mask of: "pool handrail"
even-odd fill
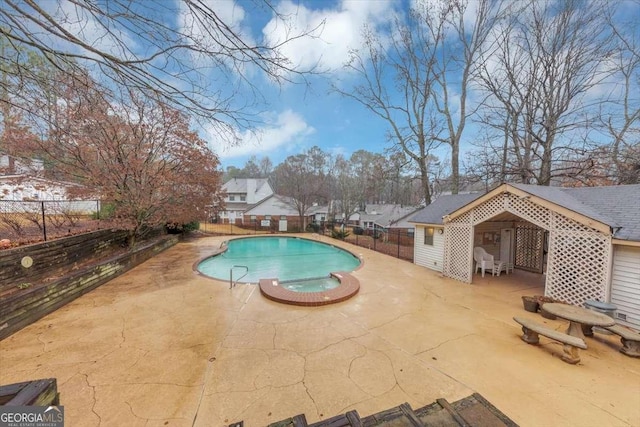
[[[232,289],[237,283],[240,280],[248,274],[249,270],[248,266],[242,265],[233,265],[230,270],[230,288],[228,289]],[[233,278],[233,269],[237,267],[240,268],[244,268],[245,270],[244,274],[238,278],[234,283]]]

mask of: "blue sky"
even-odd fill
[[[361,31],[364,23],[378,27],[386,26],[401,4],[397,1],[284,1],[276,3],[276,7],[296,21],[298,28],[314,28],[324,22],[318,39],[309,38],[293,43],[283,51],[293,62],[304,67],[317,63],[320,68],[327,71],[324,75],[310,78],[311,87],[288,84],[278,88],[266,82],[259,86],[266,98],[257,135],[245,133],[243,144],[232,146],[217,143],[213,147],[221,159],[223,169],[230,165],[242,167],[250,155],[269,156],[275,166],[289,155],[296,154],[315,145],[326,151],[347,156],[360,149],[381,153],[386,145],[386,124],[373,116],[360,105],[337,94],[330,92],[330,83],[340,81],[347,85],[353,77],[344,72],[343,65],[347,60],[350,47],[356,49],[361,46]],[[236,2],[224,0],[211,3],[219,10],[256,39],[262,37],[271,40],[282,36],[283,27],[272,28],[271,17],[265,11],[253,9],[253,3],[242,1]]]
[[[278,88],[266,81],[255,80],[266,99],[261,108],[261,123],[256,134],[243,133],[241,145],[233,146],[213,142],[212,146],[219,156],[224,169],[230,165],[242,167],[250,156],[269,156],[275,166],[289,155],[296,154],[314,145],[334,154],[341,153],[347,157],[359,149],[382,153],[390,144],[386,137],[388,124],[370,113],[361,105],[329,90],[332,82],[347,88],[355,82],[355,76],[347,73],[343,66],[348,59],[350,50],[362,47],[361,31],[365,23],[384,37],[393,19],[401,14],[414,0],[275,0],[273,6],[288,17],[297,29],[312,28],[323,24],[317,38],[303,38],[287,45],[283,52],[294,63],[306,67],[317,63],[320,68],[327,71],[324,76],[310,78],[311,87],[287,84]],[[254,40],[271,42],[284,39],[285,26],[275,25],[269,10],[256,8],[255,2],[227,0],[209,0],[210,4],[223,18]],[[620,0],[614,3],[626,22],[632,22],[635,14],[640,20],[640,0]],[[470,142],[479,135],[472,121],[468,121],[461,143],[461,159],[472,148]],[[475,1],[470,0],[464,23],[471,23],[474,19]],[[433,152],[446,164],[449,154],[445,146]],[[481,96],[471,91],[468,98],[471,105]],[[598,98],[606,95],[594,91],[589,96]],[[420,0],[428,2],[436,2],[439,0]]]
[[[225,80],[215,80],[218,64],[202,64],[195,57],[181,56],[170,59],[193,61],[194,69],[203,71],[204,80],[212,84],[214,102],[216,90],[220,90],[223,96],[232,96],[236,108],[259,119],[253,132],[237,128],[241,143],[232,146],[224,142],[214,124],[199,123],[201,135],[219,156],[224,170],[229,166],[242,167],[250,156],[269,156],[275,166],[288,156],[299,153],[313,146],[319,146],[325,151],[347,157],[359,149],[381,153],[391,144],[386,139],[388,124],[356,102],[330,91],[331,83],[347,90],[357,83],[357,76],[349,73],[344,66],[348,59],[350,50],[358,50],[363,46],[362,29],[365,24],[384,40],[388,39],[393,20],[403,14],[408,6],[417,2],[436,3],[441,0],[272,0],[269,4],[288,20],[289,27],[274,19],[273,12],[262,0],[200,0],[214,10],[219,17],[251,44],[274,45],[287,38],[287,31],[300,32],[316,28],[315,37],[304,37],[285,44],[281,52],[295,65],[305,68],[315,65],[325,72],[320,76],[308,76],[308,85],[285,83],[279,86],[251,68],[244,69],[244,74],[265,98],[259,105],[244,106],[251,102],[251,97]],[[64,27],[92,45],[117,55],[148,55],[146,43],[153,40],[153,34],[136,34],[119,27],[115,32],[121,39],[116,41],[86,11],[74,15],[75,3],[70,0],[42,0],[40,4],[64,17]],[[148,14],[182,30],[193,31],[194,39],[207,43],[206,31],[190,24],[182,2],[178,0],[161,0],[157,3],[143,0],[132,4],[144,15]],[[626,22],[640,22],[640,0],[611,0]],[[480,136],[472,121],[467,121],[461,144],[461,160],[471,147],[471,142]],[[464,17],[465,25],[472,25],[476,16],[477,0],[470,0]],[[587,98],[602,98],[611,92],[617,81],[610,81],[614,86],[599,85],[597,89],[605,92],[592,91]],[[444,146],[431,153],[439,157],[443,164],[447,163],[449,151]],[[471,89],[467,103],[472,105],[483,96]],[[451,78],[447,84],[452,99],[456,99],[456,89]],[[166,70],[163,79],[176,77]],[[193,88],[188,83],[181,87],[187,92]],[[160,58],[157,66],[162,70],[164,58]],[[632,31],[640,31],[640,26],[634,26]],[[455,114],[454,100],[451,106]],[[547,0],[561,2],[566,0]]]

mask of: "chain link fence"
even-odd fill
[[[68,235],[95,230],[101,228],[100,214],[101,210],[101,202],[97,200],[72,201],[66,200],[34,201],[24,201],[0,200],[0,240],[9,240],[11,245],[15,245],[49,240]]]

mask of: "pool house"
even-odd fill
[[[625,185],[605,187],[564,188],[519,184],[503,184],[486,194],[470,194],[443,196],[411,218],[416,227],[414,246],[414,263],[441,272],[445,276],[467,283],[474,281],[474,248],[481,247],[494,258],[517,269],[541,274],[546,295],[577,305],[582,305],[587,299],[615,304],[617,308],[616,321],[640,330],[640,185]]]

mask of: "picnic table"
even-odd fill
[[[558,317],[570,321],[566,334],[583,339],[585,338],[583,331],[582,325],[592,326],[609,327],[615,325],[614,319],[602,313],[576,306],[559,303],[544,303],[543,310]]]

